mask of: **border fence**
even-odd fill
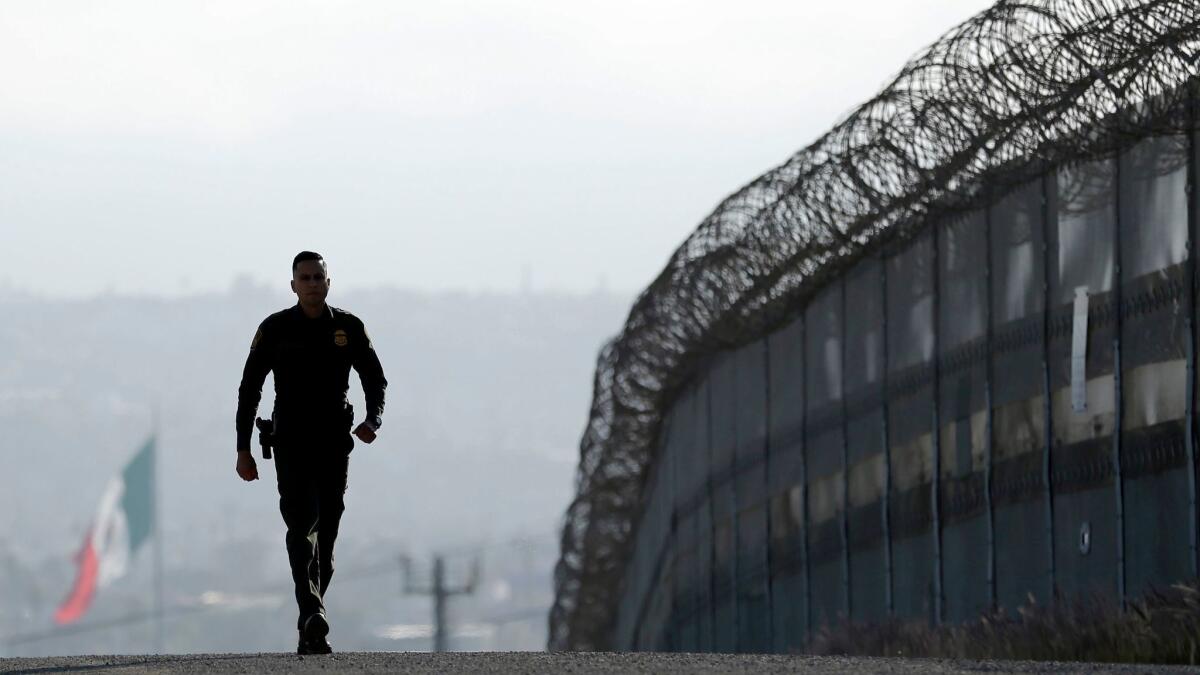
[[[1197,85],[1200,9],[1192,0],[1001,2],[957,27],[909,62],[892,84],[807,148],[726,199],[683,244],[633,307],[623,330],[599,355],[591,417],[582,440],[576,497],[566,513],[550,626],[551,649],[666,649],[696,651],[783,651],[800,649],[814,629],[833,620],[926,617],[933,623],[961,621],[990,608],[1086,593],[1117,599],[1198,574],[1195,437]]]

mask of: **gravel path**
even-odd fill
[[[95,656],[0,659],[0,673],[53,673],[78,671],[127,675],[158,673],[403,673],[424,674],[461,673],[562,673],[582,675],[640,673],[885,673],[889,674],[994,673],[1200,673],[1200,668],[1056,663],[922,660],[918,659],[817,657],[807,656],[614,653],[584,654],[550,653],[449,653],[445,654],[380,652],[301,657],[289,654],[233,654],[142,656]]]

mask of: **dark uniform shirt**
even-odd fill
[[[343,310],[327,306],[323,314],[316,318],[308,318],[298,304],[267,317],[261,324],[253,340],[239,388],[236,418],[237,450],[250,450],[253,426],[266,374],[273,370],[276,399],[274,413],[277,428],[308,429],[345,421],[348,409],[349,370],[352,366],[358,373],[365,393],[366,419],[378,429],[384,407],[386,380],[379,360],[360,319]]]

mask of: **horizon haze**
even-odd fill
[[[261,283],[277,279],[297,250],[318,250],[328,258],[343,291],[390,286],[423,290],[641,290],[659,273],[671,253],[720,200],[830,129],[841,116],[875,94],[915,52],[989,3],[981,0],[849,1],[827,4],[758,0],[748,3],[561,3],[521,0],[500,6],[479,2],[155,2],[139,0],[97,4],[77,0],[60,3],[4,3],[0,13],[0,239],[0,250],[16,252],[0,270],[0,288],[70,299],[112,292],[173,296],[222,290],[241,274]]]

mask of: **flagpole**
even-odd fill
[[[152,517],[153,527],[154,548],[155,642],[155,653],[160,654],[164,653],[164,597],[163,552],[160,503],[161,485],[160,451],[159,447],[160,425],[159,405],[156,401],[153,408],[152,451],[154,459],[153,494],[153,513]]]

